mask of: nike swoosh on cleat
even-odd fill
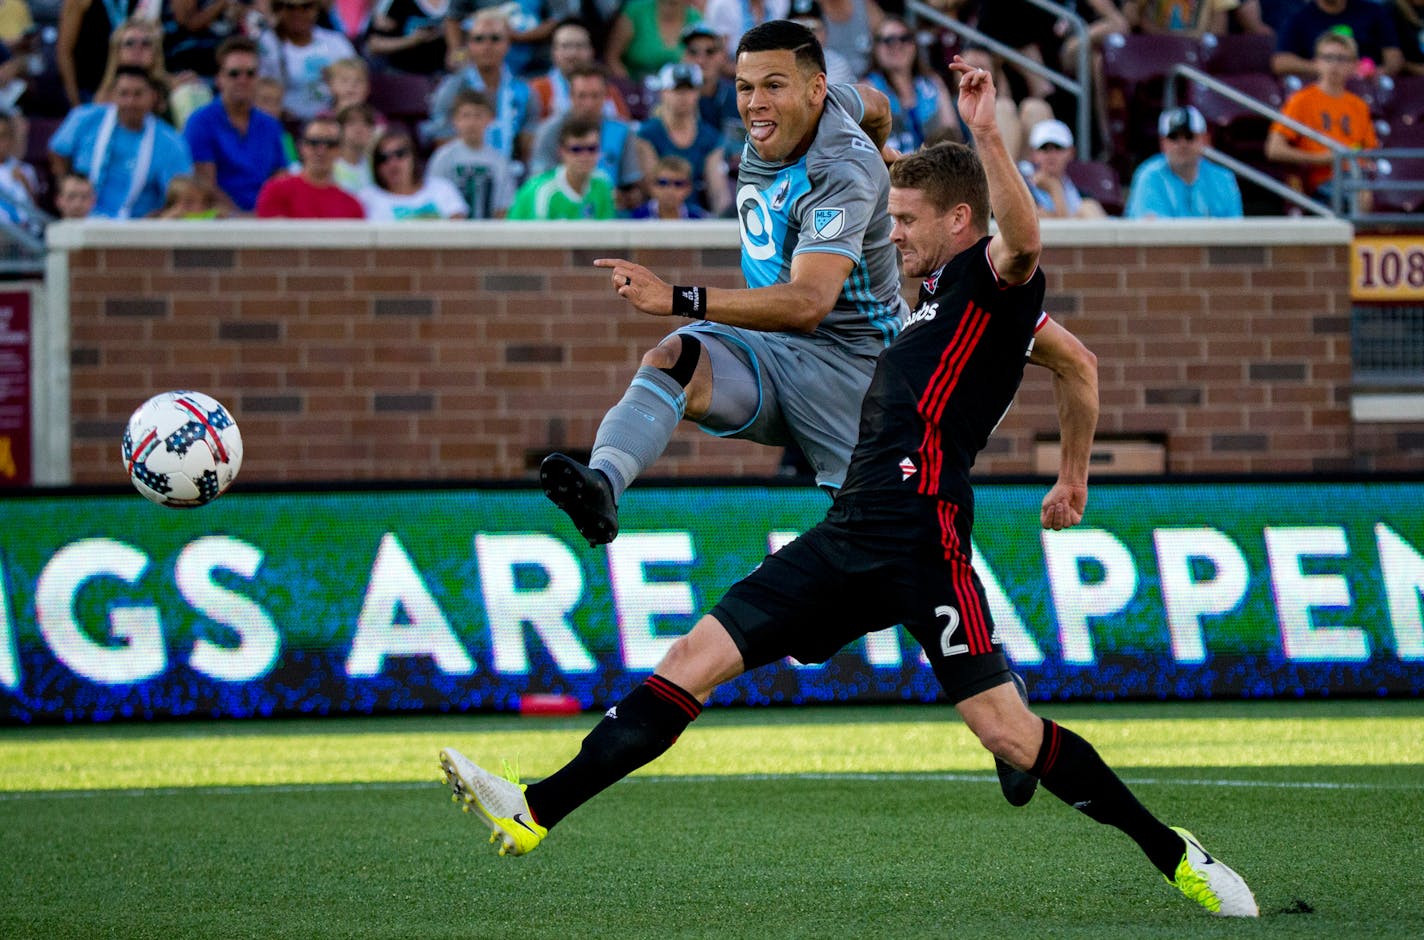
[[[513,821],[522,826],[532,834],[537,835],[537,832],[522,818],[525,814],[521,813],[517,813],[512,817]]]

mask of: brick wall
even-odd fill
[[[70,339],[70,464],[74,483],[114,482],[121,427],[133,407],[151,392],[190,386],[213,394],[236,411],[247,445],[243,476],[247,481],[526,478],[547,450],[588,448],[603,412],[621,395],[642,353],[674,324],[634,313],[614,295],[593,257],[628,255],[675,283],[740,285],[735,228],[729,224],[650,226],[283,226],[240,222],[57,226],[50,274],[65,277]],[[1178,236],[1150,225],[1048,226],[1045,232],[1050,311],[1099,354],[1103,434],[1165,434],[1169,467],[1174,472],[1292,472],[1411,462],[1398,453],[1410,434],[1371,435],[1368,452],[1355,453],[1351,423],[1347,227],[1302,225],[1294,239],[1278,225],[1186,229]],[[1048,373],[1031,368],[1018,400],[979,463],[983,473],[1030,473],[1036,436],[1053,433],[1056,422]],[[778,454],[754,445],[718,440],[684,426],[657,470],[665,476],[763,475],[774,471]]]

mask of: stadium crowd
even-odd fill
[[[1090,141],[1074,138],[1075,102],[1036,70],[1022,68],[896,0],[102,0],[60,0],[47,26],[23,0],[4,0],[0,19],[0,217],[38,230],[49,217],[114,219],[260,217],[406,219],[697,219],[730,216],[744,133],[737,111],[731,54],[744,30],[768,19],[796,19],[823,39],[831,81],[863,81],[888,95],[893,113],[892,146],[902,152],[971,135],[957,112],[953,55],[993,72],[1005,93],[998,122],[1045,218],[1230,216],[1284,212],[1280,197],[1244,201],[1235,174],[1202,156],[1210,143],[1316,199],[1331,196],[1333,159],[1329,149],[1285,124],[1216,109],[1188,88],[1184,105],[1164,110],[1161,79],[1125,78],[1120,62],[1135,47],[1158,57],[1162,74],[1178,61],[1199,66],[1290,116],[1350,149],[1424,145],[1424,0],[1070,0],[1062,5],[1085,21],[1092,68]],[[1048,68],[1073,76],[1082,41],[1067,21],[1023,0],[931,0],[930,6]],[[1359,161],[1366,176],[1381,170],[1375,161]]]

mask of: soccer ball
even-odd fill
[[[172,508],[192,508],[212,502],[230,486],[242,464],[243,448],[240,431],[227,409],[210,396],[195,391],[170,391],[154,396],[140,406],[129,419],[122,441],[122,458],[132,483],[143,496],[160,505]]]

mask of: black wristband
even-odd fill
[[[672,311],[673,315],[696,319],[703,319],[706,315],[706,288],[698,286],[673,286]]]

